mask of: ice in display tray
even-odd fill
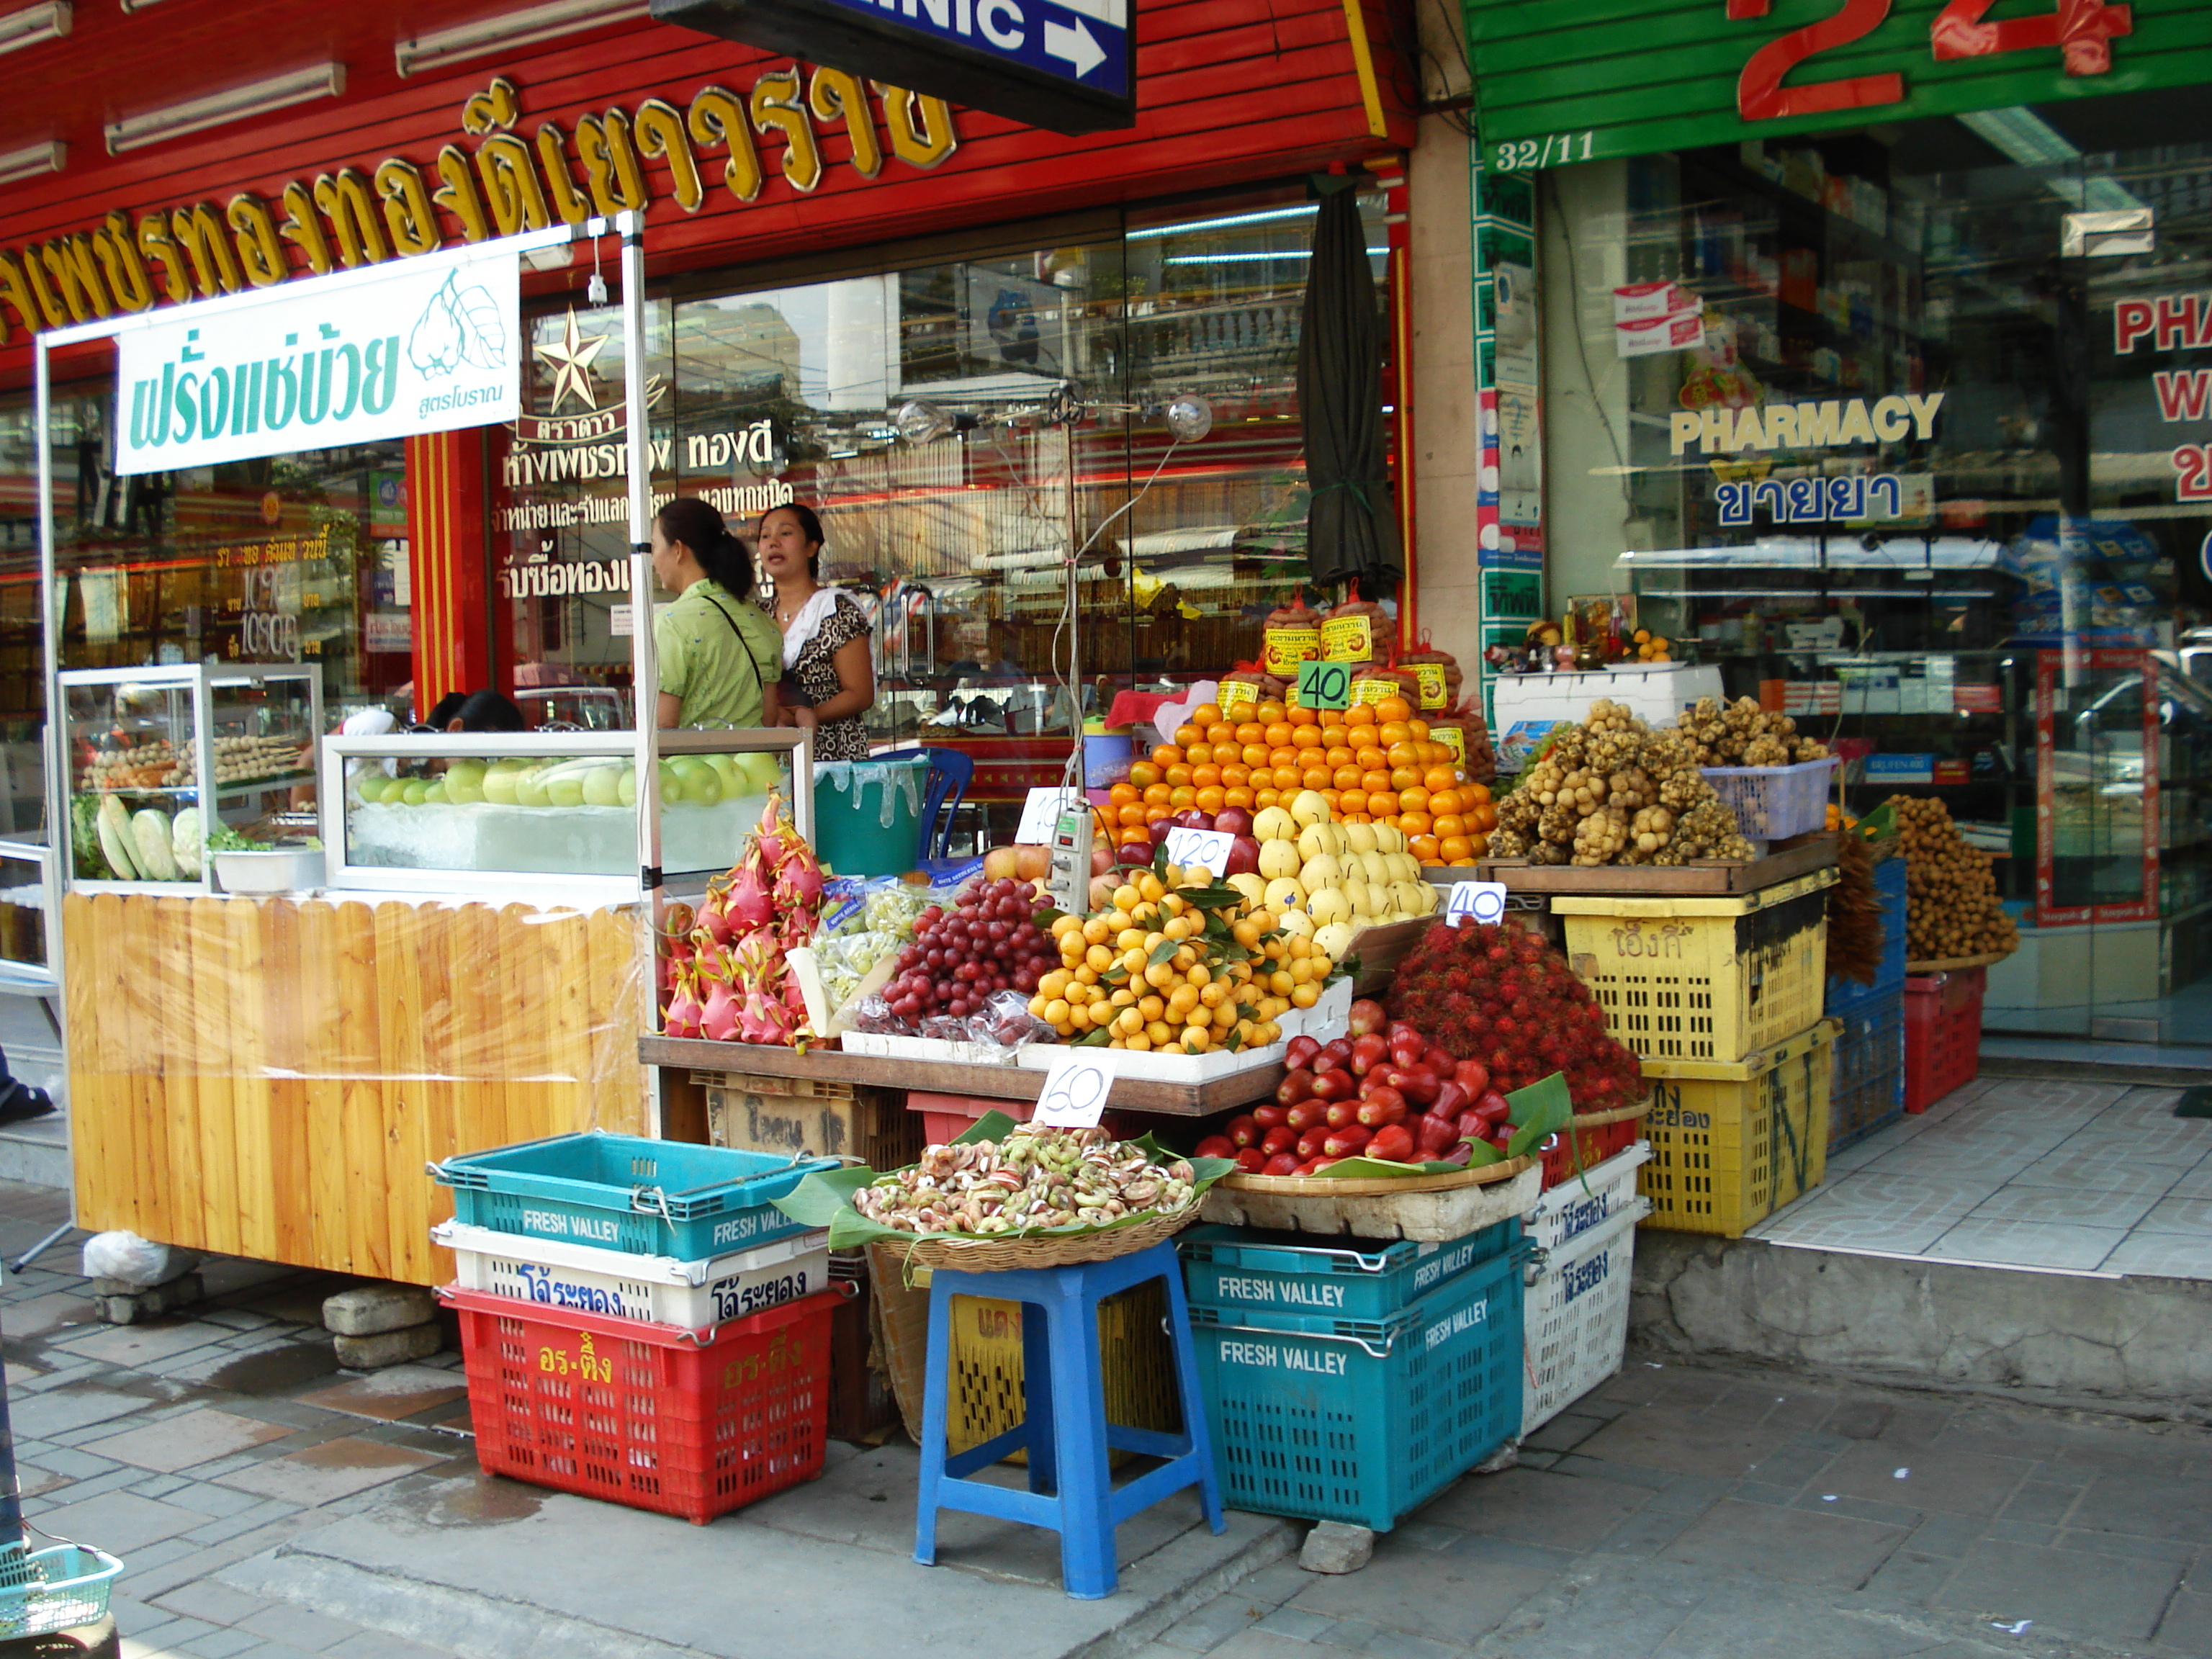
[[[743,1252],[688,1261],[527,1238],[447,1221],[432,1229],[432,1241],[455,1251],[459,1281],[464,1288],[546,1307],[702,1330],[826,1291],[830,1283],[827,1230],[811,1230]]]

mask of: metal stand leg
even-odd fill
[[[42,1239],[23,1255],[10,1265],[10,1271],[20,1273],[75,1227],[74,1221],[62,1224]]]

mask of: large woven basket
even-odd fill
[[[1629,1106],[1595,1112],[1577,1114],[1571,1120],[1570,1128],[1577,1131],[1591,1129],[1641,1118],[1647,1115],[1653,1103],[1654,1097],[1648,1094],[1639,1101]]]
[[[1236,1191],[1296,1196],[1375,1197],[1404,1194],[1449,1191],[1510,1180],[1528,1167],[1533,1160],[1525,1156],[1474,1169],[1431,1175],[1364,1178],[1334,1178],[1328,1176],[1273,1176],[1239,1174],[1224,1176],[1218,1184]]]
[[[908,1266],[977,1273],[1045,1268],[1107,1261],[1140,1251],[1169,1238],[1199,1219],[1199,1204],[1194,1200],[1178,1209],[1120,1227],[1079,1233],[1046,1233],[973,1239],[940,1234],[905,1236],[874,1241],[870,1249],[882,1250]]]

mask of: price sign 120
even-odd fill
[[[1226,861],[1233,847],[1234,836],[1225,832],[1190,828],[1175,828],[1169,831],[1164,842],[1165,855],[1170,863],[1188,868],[1202,867],[1218,877],[1225,874]]]
[[[1342,710],[1347,707],[1350,689],[1351,672],[1350,665],[1310,659],[1299,664],[1297,697],[1299,705],[1307,708]]]

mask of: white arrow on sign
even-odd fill
[[[1046,21],[1043,25],[1044,50],[1046,54],[1065,59],[1073,64],[1078,79],[1086,76],[1105,60],[1106,55],[1080,19],[1070,26]]]

